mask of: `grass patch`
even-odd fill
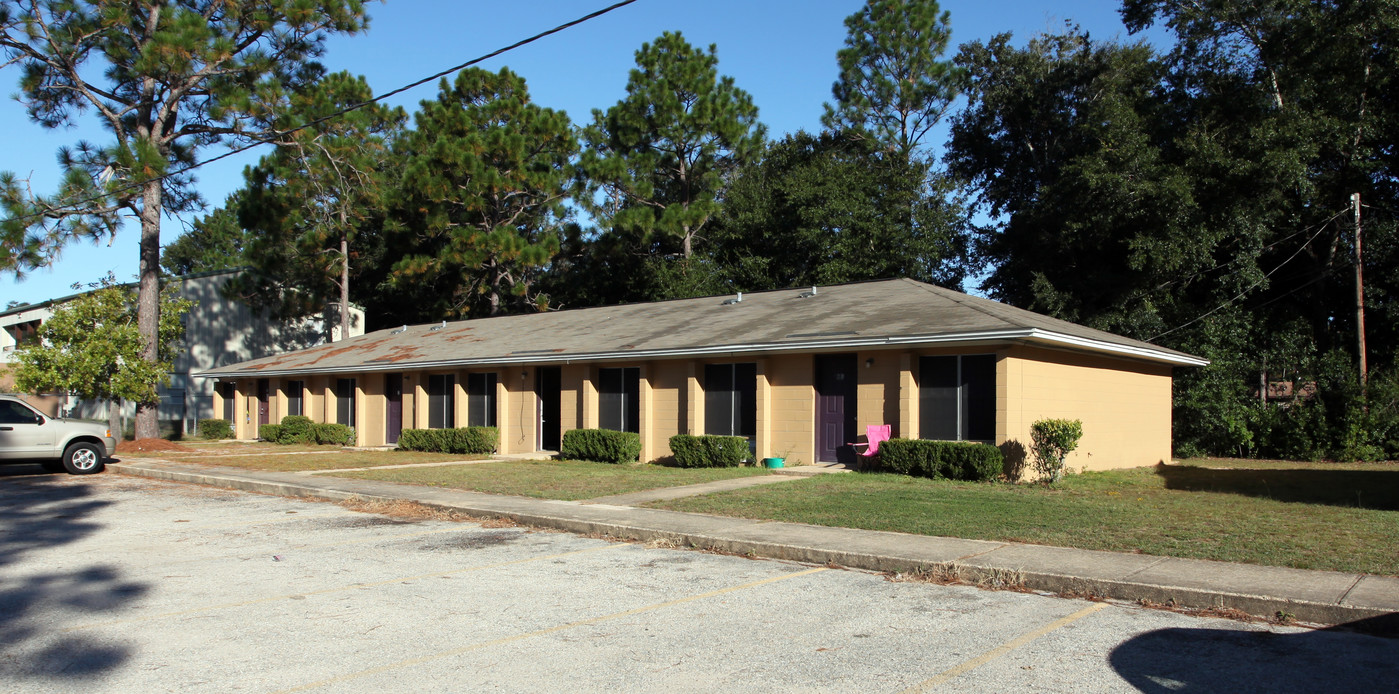
[[[322,452],[334,452],[343,450],[342,446],[307,444],[283,445],[266,442],[208,442],[195,439],[189,439],[176,442],[179,446],[191,450],[180,453],[181,457],[210,457],[230,455],[244,455],[258,453]],[[160,451],[141,452],[137,451],[123,451],[122,455],[135,458],[148,457],[166,457],[171,454]]]
[[[287,472],[372,467],[420,463],[464,461],[484,459],[479,455],[453,454],[396,451],[392,450],[374,451],[349,451],[331,446],[323,446],[320,451],[302,452],[261,453],[238,455],[164,454],[161,459],[184,463],[203,464],[244,469]],[[276,446],[281,450],[288,447]]]
[[[760,519],[965,538],[1026,543],[1304,568],[1399,576],[1399,463],[1356,466],[1290,463],[1265,469],[1240,470],[1221,463],[1213,468],[1198,466],[1163,466],[1068,475],[1058,487],[937,481],[887,474],[827,475],[724,493],[651,503],[650,507]]]
[[[648,465],[622,465],[603,463],[546,460],[542,461],[514,461],[461,466],[369,471],[337,474],[338,476],[431,486],[557,500],[578,500],[769,473],[761,468],[719,468],[685,469]]]

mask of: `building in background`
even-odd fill
[[[191,374],[254,359],[300,350],[325,343],[324,316],[291,320],[273,320],[265,310],[254,309],[244,302],[225,298],[220,290],[241,270],[223,270],[163,280],[167,284],[178,283],[180,296],[196,303],[185,316],[185,338],[172,368],[170,385],[160,388],[159,416],[162,432],[193,433],[197,420],[224,416],[224,412],[216,411],[214,392],[217,385],[211,381],[191,378]],[[13,391],[13,378],[8,372],[16,349],[28,341],[37,339],[39,328],[58,307],[78,294],[0,311],[0,392]],[[105,420],[106,401],[86,401],[72,396],[49,394],[31,394],[26,398],[48,414]],[[349,338],[364,334],[364,312],[352,307]],[[332,332],[333,342],[342,339],[338,325]],[[127,403],[127,416],[134,414],[134,404]]]

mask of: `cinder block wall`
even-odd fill
[[[1029,450],[1031,423],[1044,418],[1081,419],[1085,433],[1077,450],[1069,455],[1065,465],[1076,470],[1096,470],[1151,465],[1171,459],[1172,379],[1170,366],[1033,347],[1011,347],[997,363],[997,443],[1019,443]]]

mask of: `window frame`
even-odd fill
[[[456,374],[428,374],[427,379],[427,429],[440,429],[453,428],[455,424],[455,402]]]
[[[286,414],[289,416],[304,416],[305,412],[304,401],[305,382],[302,380],[288,380],[284,388],[284,391],[287,402],[287,410]]]
[[[948,355],[919,355],[918,361],[919,421],[919,438],[928,440],[960,441],[994,443],[996,420],[996,363],[999,355],[993,353],[976,353]],[[955,438],[933,438],[930,433],[935,427],[929,426],[932,408],[927,404],[934,388],[953,391],[952,399],[955,409]],[[933,376],[932,369],[928,368],[930,360],[955,359],[954,386],[934,386],[929,384]],[[974,373],[969,375],[965,363],[967,359],[989,360],[989,380],[973,384]],[[972,437],[977,433],[990,434],[985,437]],[[986,421],[974,421],[974,417],[985,417]]]
[[[639,421],[640,367],[600,367],[595,382],[598,394],[598,424],[599,428],[640,434]],[[609,388],[614,385],[618,386],[616,392]],[[618,410],[614,413],[608,412],[614,407]],[[620,426],[614,427],[609,425],[615,422]],[[615,404],[608,401],[614,399]]]
[[[337,378],[335,383],[336,411],[336,422],[352,428],[356,426],[357,384],[357,378]]]
[[[757,391],[757,362],[733,362],[704,364],[704,435],[737,436],[747,439],[750,443],[750,448],[756,443],[757,421],[756,395]],[[727,421],[721,427],[714,421],[721,418],[713,416],[720,409],[724,409]],[[728,370],[726,383],[716,383],[715,374],[721,370]]]
[[[498,426],[497,413],[497,392],[499,381],[499,374],[495,372],[476,372],[467,374],[467,426],[479,426],[494,427]]]

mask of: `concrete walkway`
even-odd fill
[[[623,504],[552,501],[362,480],[184,465],[146,459],[108,465],[117,473],[281,495],[327,499],[408,500],[482,517],[505,517],[526,525],[640,541],[663,540],[685,546],[818,564],[832,564],[873,571],[954,571],[967,581],[1018,585],[1029,590],[1157,603],[1190,608],[1230,608],[1266,618],[1283,613],[1303,622],[1334,624],[1367,620],[1367,627],[1399,634],[1399,578],[1195,560],[762,521],[631,507]]]
[[[744,477],[676,487],[663,488],[590,499],[580,502],[586,504],[603,504],[619,506],[634,506],[656,501],[668,500],[734,490],[755,486],[799,479],[794,476],[765,475],[763,476]]]

